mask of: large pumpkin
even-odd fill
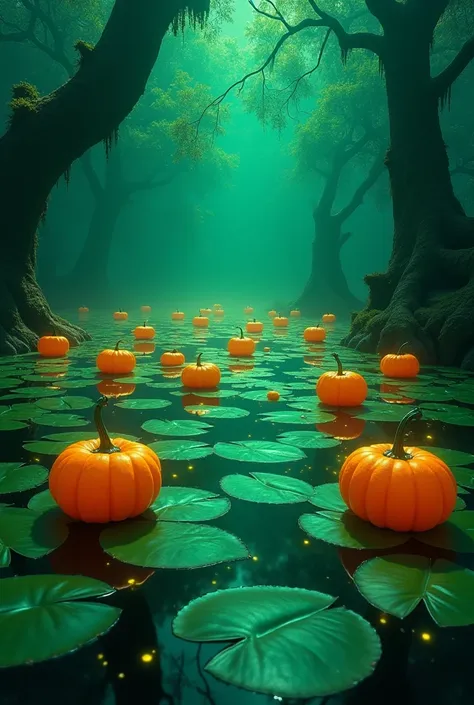
[[[181,378],[183,386],[190,388],[201,389],[213,389],[219,384],[221,376],[220,370],[218,366],[212,363],[201,363],[202,352],[198,356],[195,364],[187,365],[181,373]]]
[[[106,374],[126,374],[132,372],[136,364],[136,359],[134,354],[130,351],[119,349],[119,346],[122,341],[118,341],[114,349],[106,349],[100,352],[96,360],[96,364],[99,370]]]
[[[388,444],[378,444],[360,448],[348,456],[340,471],[339,484],[341,495],[354,514],[378,527],[404,532],[418,532],[430,530],[448,519],[455,507],[457,490],[456,480],[447,465],[434,454],[416,447],[404,447],[404,435],[408,423],[415,419],[422,419],[421,409],[412,409],[399,424],[392,447]]]
[[[52,335],[46,335],[41,337],[40,337],[37,343],[37,350],[40,356],[49,358],[52,357],[64,357],[68,352],[70,347],[68,339],[64,336]]]
[[[231,338],[228,342],[228,350],[229,354],[233,356],[244,357],[253,355],[255,351],[256,344],[254,340],[250,338],[244,336],[242,328],[237,328],[240,332],[240,336]]]
[[[108,402],[107,397],[101,397],[96,406],[94,418],[99,438],[74,443],[67,447],[57,458],[52,467],[49,478],[49,489],[55,501],[66,514],[74,519],[89,523],[107,523],[111,521],[120,521],[140,515],[154,502],[161,488],[161,466],[157,455],[146,445],[121,438],[110,439],[102,420],[101,411]]]
[[[200,314],[199,316],[195,316],[192,321],[193,325],[193,326],[198,327],[204,328],[209,326],[209,318]]]
[[[253,321],[251,321],[247,322],[246,327],[247,332],[252,333],[260,333],[262,332],[264,327],[262,322],[258,321],[254,318]]]
[[[413,378],[417,376],[420,370],[420,366],[417,358],[412,354],[407,353],[403,354],[402,353],[403,348],[408,344],[404,343],[400,348],[396,354],[388,354],[383,357],[380,363],[380,369],[384,376],[395,378]]]
[[[118,311],[114,312],[113,317],[116,321],[127,320],[128,318],[128,313],[119,309]]]
[[[307,327],[304,331],[303,335],[306,342],[311,342],[311,343],[324,341],[326,337],[326,330],[321,326],[318,325],[316,326]]]
[[[177,310],[174,312],[173,312],[171,316],[172,320],[177,321],[179,321],[184,320],[185,316],[184,312]]]
[[[279,315],[274,317],[273,319],[273,323],[275,327],[287,327],[288,325],[288,318],[279,314]]]
[[[146,320],[142,326],[137,326],[133,331],[134,336],[138,340],[148,340],[152,339],[155,335],[155,331],[154,327],[146,325]]]
[[[325,405],[339,407],[352,407],[361,405],[367,397],[368,389],[366,381],[360,374],[350,371],[344,371],[339,356],[333,353],[338,369],[334,371],[323,373],[318,380],[316,387],[316,393],[320,401]]]
[[[185,357],[183,353],[175,349],[173,350],[164,352],[161,357],[160,360],[162,366],[169,366],[173,367],[183,365],[185,362]]]

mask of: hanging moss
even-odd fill
[[[38,106],[40,99],[40,94],[35,86],[26,82],[21,82],[12,86],[12,98],[9,104],[10,114],[7,126],[12,127],[22,122],[38,110]]]
[[[79,56],[78,63],[79,67],[83,66],[85,61],[87,61],[90,57],[95,47],[91,44],[82,40],[77,40],[74,45],[75,50],[78,52]]]
[[[379,57],[378,63],[379,65],[379,74],[383,79],[385,71],[383,60],[383,59],[380,55]]]
[[[69,187],[71,172],[71,166],[69,165],[66,170],[65,169],[64,176],[65,182],[67,187]]]
[[[210,8],[210,0],[179,0],[174,0],[178,6],[172,24],[172,30],[175,36],[179,31],[184,32],[187,22],[195,29],[198,25],[202,27],[207,19]]]
[[[452,85],[449,85],[449,86],[443,93],[440,97],[440,105],[441,109],[444,109],[447,105],[449,110],[451,107]]]
[[[119,127],[115,127],[109,135],[107,135],[103,141],[105,146],[106,158],[109,158],[112,147],[118,145],[119,131]]]

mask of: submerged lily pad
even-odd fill
[[[177,436],[191,436],[202,435],[213,427],[209,424],[196,420],[169,420],[153,419],[147,421],[142,424],[142,429],[154,435]]]
[[[8,462],[4,463],[0,463],[0,494],[19,492],[34,488],[40,485],[46,481],[48,477],[48,469],[39,464],[25,465],[20,462]]]
[[[192,460],[207,457],[213,453],[213,448],[204,443],[195,441],[185,440],[169,440],[165,441],[159,441],[147,445],[156,453],[161,460]]]
[[[254,472],[248,476],[237,474],[225,476],[220,482],[222,489],[228,494],[238,499],[257,503],[280,504],[294,504],[309,501],[313,491],[313,487],[302,480],[285,475]]]
[[[214,447],[215,454],[229,460],[235,460],[243,462],[268,463],[290,462],[302,459],[306,457],[304,453],[298,448],[293,446],[273,442],[263,441],[237,441],[229,443],[217,443]]]

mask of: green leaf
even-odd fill
[[[125,563],[145,567],[165,569],[191,569],[214,565],[221,563],[245,559],[249,557],[249,551],[238,538],[227,532],[212,526],[187,523],[170,522],[166,521],[152,522],[145,520],[137,520],[129,522],[122,522],[106,529],[101,533],[100,542],[105,551],[110,555]]]
[[[417,540],[436,547],[461,553],[474,553],[474,511],[454,512],[449,519],[443,524],[429,531],[421,533],[416,535]]]
[[[264,441],[238,441],[229,443],[217,443],[214,447],[215,454],[226,459],[244,462],[265,463],[293,462],[305,458],[305,454],[298,448],[291,446],[274,442]]]
[[[357,549],[374,548],[388,548],[406,543],[411,535],[378,528],[360,519],[349,511],[343,513],[328,511],[302,515],[299,519],[299,524],[302,530],[312,537],[338,546]]]
[[[471,380],[462,383],[457,385],[451,388],[453,399],[459,402],[471,405],[474,405],[474,385]]]
[[[155,410],[165,408],[171,405],[171,401],[160,399],[135,399],[126,399],[122,401],[117,402],[115,406],[127,409],[146,410]]]
[[[24,465],[20,462],[9,462],[0,464],[0,494],[3,494],[24,491],[39,486],[47,480],[48,476],[48,470],[40,464]]]
[[[147,445],[159,456],[160,460],[193,460],[206,457],[213,454],[213,448],[204,443],[187,440],[168,440],[166,441],[158,441]]]
[[[56,397],[41,399],[34,403],[39,407],[38,408],[53,411],[61,411],[82,410],[90,408],[95,404],[94,400],[87,397],[75,396],[66,396],[60,398]]]
[[[35,454],[46,455],[50,455],[55,456],[60,454],[69,444],[66,442],[61,442],[43,441],[28,441],[23,444],[23,448],[29,452]]]
[[[430,558],[413,555],[397,555],[384,558],[376,558],[362,564],[354,575],[354,581],[357,587],[366,600],[379,609],[402,619],[409,615],[422,600],[436,623],[442,627],[466,626],[474,623],[474,572],[445,560],[437,560],[432,564]]]
[[[30,399],[57,396],[63,393],[62,390],[56,387],[34,386],[24,387],[14,390],[12,394],[7,397],[13,399],[28,398]]]
[[[455,478],[457,483],[461,486],[470,488],[474,488],[474,469],[472,468],[452,467],[451,470]]]
[[[188,390],[182,390],[170,392],[171,395],[180,397],[188,395],[192,393],[194,397],[195,396],[202,398],[229,398],[237,395],[239,393],[234,389],[228,390],[221,389],[213,391],[196,389],[193,393]],[[173,385],[174,387],[177,385]]]
[[[23,429],[27,427],[27,424],[15,419],[14,417],[9,416],[6,414],[2,414],[0,417],[0,431],[13,431]]]
[[[310,503],[317,507],[325,510],[329,510],[337,512],[345,512],[348,508],[346,504],[341,496],[338,483],[328,483],[315,487],[312,495],[309,499]]]
[[[76,415],[60,413],[55,414],[51,413],[36,417],[35,417],[34,421],[36,424],[54,427],[71,427],[84,426],[89,424],[88,420]]]
[[[206,423],[196,420],[165,420],[154,419],[146,421],[142,425],[142,429],[154,435],[177,436],[191,436],[200,435],[205,433],[213,427]]]
[[[352,687],[371,674],[381,654],[381,645],[376,632],[361,616],[342,608],[326,610],[337,598],[320,593],[296,588],[257,586],[218,591],[197,599],[181,610],[173,622],[173,633],[179,638],[197,642],[231,642],[231,646],[220,652],[207,663],[205,670],[222,681],[255,692],[286,698],[309,698],[337,693]]]
[[[48,489],[43,491],[36,494],[29,500],[28,504],[28,508],[37,513],[43,513],[51,509],[59,510],[59,508]]]
[[[319,410],[313,412],[284,411],[278,412],[266,412],[259,415],[265,417],[261,420],[273,423],[303,425],[312,425],[316,423],[320,423],[333,420],[336,418],[334,414],[333,414]]]
[[[250,502],[274,504],[294,504],[308,501],[313,491],[312,486],[301,480],[285,475],[280,475],[269,473],[261,473],[255,472],[247,476],[238,474],[225,476],[220,482],[223,491],[235,498]]]
[[[23,577],[6,578],[1,582],[0,627],[2,642],[9,647],[0,651],[0,667],[5,668],[40,662],[69,653],[91,642],[108,631],[119,618],[121,610],[116,607],[84,600],[106,595],[114,590],[107,585],[99,581],[81,576],[32,575]]]
[[[454,405],[446,404],[445,405],[424,403],[421,407],[425,419],[438,421],[449,424],[461,426],[474,427],[474,410],[458,407]]]
[[[408,411],[412,408],[410,405],[402,404],[392,404],[384,402],[365,402],[361,409],[361,411],[356,413],[352,409],[348,409],[348,413],[351,415],[357,415],[358,418],[368,421],[380,422],[387,421],[397,422],[401,421]]]
[[[461,451],[435,447],[421,446],[421,448],[434,454],[450,467],[457,466],[469,465],[474,463],[474,454]]]
[[[263,390],[255,390],[238,394],[241,398],[253,401],[264,402],[268,401],[267,397],[268,391],[267,389]],[[272,390],[275,390],[279,392],[281,397],[284,397],[292,393],[288,390],[286,390],[280,386],[276,385],[277,386],[272,386]]]
[[[4,568],[9,566],[11,561],[11,553],[9,548],[0,540],[0,569]]]
[[[41,558],[60,546],[66,539],[68,535],[68,529],[63,515],[54,510],[43,513],[38,513],[28,509],[12,507],[1,507],[0,512],[0,541],[17,553],[28,558]]]
[[[205,416],[209,418],[230,419],[242,418],[247,416],[251,413],[244,409],[233,407],[220,407],[204,405],[190,405],[185,407],[185,411],[192,413],[197,413],[201,416]]]
[[[62,432],[44,435],[43,438],[52,441],[70,444],[80,441],[87,440],[92,440],[98,438],[98,434],[97,431],[90,431],[84,432]],[[138,441],[138,436],[116,432],[110,432],[110,438],[122,438],[133,441]]]
[[[115,382],[128,384],[129,383],[137,384],[150,383],[151,379],[150,377],[138,375],[133,375],[125,377],[116,377],[112,380]]]
[[[318,449],[334,447],[341,444],[341,441],[327,436],[316,431],[294,431],[280,434],[277,440],[281,443],[283,443],[302,448]]]
[[[157,499],[150,508],[156,515],[159,521],[196,522],[213,520],[227,513],[230,508],[230,501],[226,498],[198,488],[176,487],[163,487]]]

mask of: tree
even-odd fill
[[[344,5],[337,0],[326,1],[324,10],[316,0],[281,0],[280,4],[263,0],[255,11],[265,14],[282,30],[279,38],[263,65],[250,74],[255,75],[271,64],[283,46],[301,32],[308,30],[329,32],[336,37],[344,61],[354,50],[362,50],[378,59],[384,74],[389,116],[390,144],[386,157],[393,201],[394,233],[392,254],[386,273],[368,275],[369,298],[367,307],[353,319],[350,333],[344,343],[361,350],[383,353],[392,351],[407,340],[423,362],[440,363],[474,369],[474,220],[467,217],[453,190],[447,153],[440,124],[440,108],[447,103],[453,85],[474,57],[474,33],[460,13],[472,20],[474,8],[468,0],[361,0],[352,4],[360,14],[357,31],[345,30]],[[452,59],[437,72],[430,63],[433,43],[449,24],[455,27],[457,50]],[[232,88],[245,82],[250,75],[225,91],[215,102],[220,103]]]
[[[47,96],[41,97],[33,86],[23,83],[13,89],[10,126],[0,141],[0,182],[3,246],[1,263],[0,354],[24,352],[34,348],[38,336],[47,332],[54,326],[58,332],[65,333],[73,344],[85,338],[85,333],[53,314],[35,278],[36,236],[38,224],[45,211],[48,195],[58,179],[70,169],[71,164],[92,146],[103,140],[109,149],[118,137],[118,127],[139,100],[158,55],[163,38],[171,25],[177,31],[188,14],[193,21],[203,20],[209,9],[209,0],[174,0],[164,5],[153,0],[116,0],[100,39],[94,48],[81,41],[76,45],[80,58],[78,70],[71,79]]]

